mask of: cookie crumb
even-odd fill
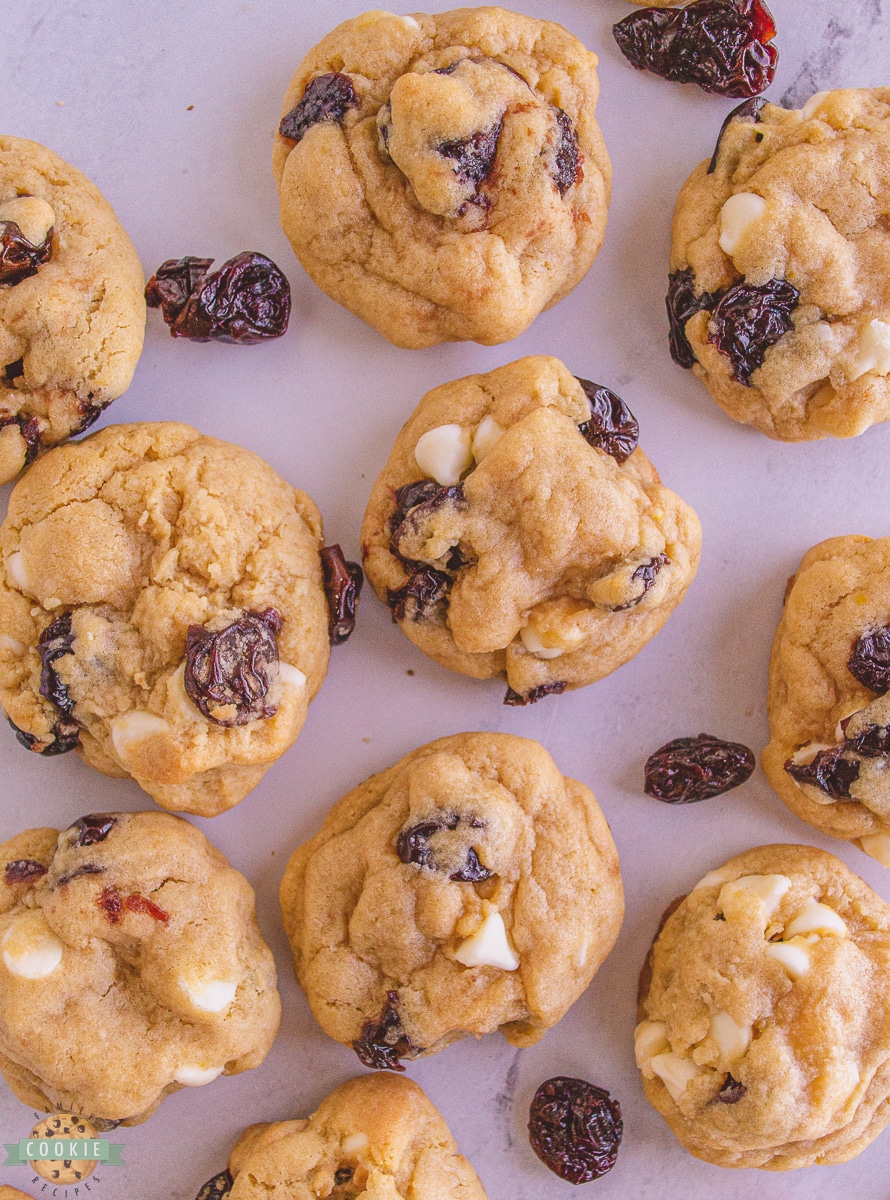
[[[367,736],[362,739],[364,743],[370,743],[371,741],[371,737]]]

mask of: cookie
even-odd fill
[[[9,1185],[0,1185],[0,1200],[33,1200],[32,1194],[27,1194]]]
[[[389,460],[374,486],[362,529],[362,550],[368,579],[411,641],[442,666],[476,678],[507,678],[509,703],[527,703],[547,694],[590,684],[628,661],[653,637],[682,598],[697,569],[701,531],[694,511],[663,485],[648,459],[636,447],[637,423],[621,400],[605,389],[576,378],[556,359],[535,355],[482,375],[468,376],[428,392],[398,436]]]
[[[744,102],[726,119],[711,161],[700,163],[681,190],[673,221],[668,308],[671,319],[671,349],[677,363],[694,369],[719,405],[733,418],[778,439],[793,441],[858,435],[875,422],[890,419],[890,227],[890,88],[838,90],[814,95],[801,110],[787,110],[759,99]]]
[[[297,977],[321,1026],[333,1038],[352,1047],[367,1066],[403,1070],[400,1060],[436,1053],[461,1037],[501,1030],[512,1045],[530,1046],[558,1021],[587,986],[617,938],[624,908],[617,853],[604,818],[590,789],[562,775],[538,742],[497,733],[465,733],[433,741],[358,786],[334,806],[317,835],[293,853],[281,884],[281,904]]]
[[[37,462],[14,489],[0,536],[0,701],[21,742],[38,753],[53,755],[77,748],[89,764],[106,774],[131,777],[163,807],[211,817],[239,802],[295,739],[323,679],[329,655],[328,614],[321,570],[322,522],[316,506],[251,452],[173,422],[109,427],[79,443],[56,449]]]
[[[19,138],[0,135],[0,483],[6,483],[43,451],[86,429],[129,386],[142,349],[145,321],[142,268],[136,251],[107,201],[86,177],[42,145]]]
[[[163,812],[86,815],[62,832],[45,828],[26,831],[3,844],[0,854],[0,1070],[16,1096],[33,1108],[84,1114],[89,1120],[133,1124],[146,1119],[165,1096],[184,1087],[208,1084],[221,1074],[236,1074],[260,1064],[270,1048],[278,1026],[280,1009],[273,958],[257,928],[252,888],[200,831],[181,819]]]
[[[832,855],[806,846],[774,845],[748,850],[706,875],[670,915],[656,938],[643,974],[635,1048],[646,1097],[691,1154],[721,1166],[781,1170],[847,1161],[864,1149],[890,1120],[890,906]]]
[[[467,339],[491,345],[519,336],[540,312],[563,298],[585,275],[603,242],[612,170],[594,113],[599,91],[595,56],[561,26],[493,7],[477,7],[430,15],[397,16],[377,9],[342,23],[307,54],[286,92],[272,160],[280,197],[282,226],[304,268],[321,288],[400,347],[414,348]]]
[[[266,1200],[271,1196],[323,1196],[341,1200],[363,1197],[422,1200],[485,1200],[485,1191],[470,1163],[461,1154],[441,1114],[417,1084],[405,1078],[376,1074],[348,1080],[329,1094],[309,1118],[252,1126],[245,1130],[232,1151],[228,1170],[208,1181],[199,1194],[199,1200]]]
[[[828,539],[808,551],[790,582],[772,650],[768,700],[771,739],[762,758],[763,771],[780,797],[795,814],[823,832],[852,842],[890,868],[890,614],[890,539],[848,536]]]

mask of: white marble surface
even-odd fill
[[[257,451],[320,503],[328,534],[354,557],[366,495],[399,426],[424,391],[447,379],[537,352],[557,354],[577,373],[619,390],[641,421],[643,445],[669,484],[695,505],[704,522],[704,561],[688,599],[653,643],[621,672],[587,689],[525,710],[501,707],[502,687],[449,675],[416,653],[372,596],[366,594],[355,639],[335,652],[329,677],[298,743],[239,808],[202,826],[258,889],[262,925],[279,961],[285,1016],[275,1050],[258,1070],[170,1097],[147,1124],[120,1132],[126,1166],[100,1169],[88,1194],[132,1200],[192,1200],[204,1180],[221,1168],[236,1134],[247,1123],[307,1114],[332,1086],[357,1072],[355,1057],[319,1032],[293,979],[275,900],[287,853],[316,828],[328,806],[355,782],[436,736],[465,729],[503,730],[539,738],[564,770],[595,787],[621,852],[629,908],[620,941],[586,995],[538,1047],[516,1052],[496,1035],[408,1067],[442,1110],[494,1200],[557,1200],[573,1191],[537,1162],[525,1138],[528,1103],[538,1083],[555,1074],[582,1075],[609,1089],[622,1103],[626,1132],[616,1168],[590,1190],[601,1200],[741,1200],[746,1197],[878,1200],[890,1172],[890,1131],[851,1164],[782,1175],[725,1171],[690,1158],[643,1098],[631,1053],[636,977],[659,915],[668,901],[733,852],[767,841],[803,841],[833,850],[890,901],[890,875],[852,848],[821,837],[786,812],[759,772],[744,788],[702,805],[671,809],[640,794],[646,754],[669,738],[707,730],[763,748],[767,660],[786,579],[811,543],[841,533],[886,534],[887,426],[848,443],[781,445],[730,421],[668,356],[663,305],[670,216],[678,187],[696,162],[709,155],[722,119],[733,103],[633,72],[614,48],[609,26],[631,9],[621,0],[517,0],[516,8],[560,20],[600,54],[603,91],[599,115],[615,164],[615,187],[606,247],[581,287],[510,346],[450,345],[418,352],[398,351],[319,292],[298,267],[280,230],[269,156],[281,93],[302,56],[333,24],[362,10],[357,0],[140,0],[4,0],[0,100],[3,130],[43,142],[85,171],[113,202],[150,273],[162,259],[187,254],[226,257],[247,247],[265,251],[285,267],[294,288],[294,317],[286,339],[254,348],[174,343],[154,312],[135,383],[104,420],[181,419]],[[890,41],[889,0],[770,0],[779,28],[780,65],[769,98],[795,104],[830,86],[887,84]],[[25,754],[10,736],[0,737],[1,837],[32,825],[65,825],[85,811],[147,806],[136,786],[98,776],[72,755],[47,761]],[[35,1118],[4,1089],[0,1097],[0,1142],[24,1137]],[[40,1195],[74,1196],[74,1189],[38,1190],[25,1168],[7,1168],[0,1179]],[[400,13],[412,5],[385,0]]]

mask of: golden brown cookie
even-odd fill
[[[646,1096],[682,1143],[693,1155],[721,1166],[782,1170],[847,1161],[866,1147],[890,1120],[890,907],[834,856],[806,846],[774,845],[748,850],[706,876],[666,920],[650,953],[651,979],[644,979],[634,1046]]]
[[[324,677],[329,654],[328,613],[321,569],[322,523],[316,506],[253,453],[174,422],[109,427],[80,443],[60,448],[37,462],[15,488],[0,535],[0,701],[25,747],[49,756],[77,748],[88,763],[106,774],[133,777],[162,807],[212,816],[239,802],[297,737]]]
[[[340,24],[307,55],[286,92],[272,163],[280,194],[282,226],[304,268],[323,290],[401,347],[413,348],[466,339],[494,345],[519,335],[543,309],[563,298],[584,276],[603,242],[612,170],[594,114],[599,91],[595,56],[561,26],[489,6],[429,15],[398,16],[377,9]]]
[[[484,375],[469,376],[429,391],[397,437],[389,461],[374,485],[361,531],[366,575],[404,633],[429,656],[447,668],[477,678],[507,678],[507,703],[529,703],[549,693],[585,686],[627,662],[654,636],[683,597],[699,563],[700,527],[694,511],[664,485],[636,442],[638,425],[622,401],[604,388],[577,379],[554,357],[527,357]]]
[[[0,483],[8,482],[40,453],[88,427],[129,385],[142,349],[145,324],[142,269],[137,253],[107,201],[85,176],[40,144],[11,136],[0,136]]]
[[[890,610],[890,539],[849,536],[829,539],[808,550],[790,583],[772,651],[769,686],[770,742],[763,754],[763,769],[774,789],[794,813],[823,832],[854,842],[885,866],[890,866]]]
[[[793,441],[857,435],[890,414],[890,88],[838,90],[814,95],[801,110],[788,110],[761,100],[747,100],[728,117],[711,160],[700,164],[683,187],[674,213],[668,303],[672,326],[671,349],[676,361],[694,370],[727,414],[776,438]]]
[[[16,1096],[30,1106],[132,1124],[146,1119],[165,1096],[183,1087],[205,1085],[221,1074],[237,1074],[262,1062],[278,1028],[280,1010],[273,959],[257,928],[252,887],[196,828],[168,813],[89,814],[65,830],[35,829],[16,836],[0,847],[0,1069]]]
[[[293,853],[281,885],[282,910],[298,979],[319,1022],[330,1036],[353,1047],[365,1065],[402,1070],[399,1060],[436,1053],[458,1038],[501,1030],[512,1045],[535,1044],[583,992],[618,937],[624,906],[617,853],[605,820],[590,789],[563,776],[538,742],[499,733],[465,733],[437,740],[412,752],[391,768],[367,779],[334,806],[317,835]]]

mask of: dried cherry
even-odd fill
[[[398,995],[396,991],[389,991],[383,1010],[377,1019],[366,1021],[353,1047],[361,1062],[370,1068],[392,1070],[401,1072],[405,1069],[399,1060],[403,1057],[413,1057],[420,1049],[413,1046],[402,1028],[398,1012]]]
[[[320,555],[323,578],[329,613],[329,637],[332,645],[339,645],[346,641],[354,630],[357,605],[365,577],[359,564],[345,560],[340,546],[336,544],[322,550]]]
[[[64,717],[53,723],[49,738],[42,737],[23,730],[16,725],[9,717],[7,719],[16,736],[16,740],[28,750],[46,757],[56,756],[73,750],[80,745],[80,729],[74,721]]]
[[[489,177],[494,166],[498,142],[504,123],[500,121],[486,130],[478,131],[466,138],[441,142],[435,147],[438,153],[454,162],[456,175],[464,184],[471,184],[476,188]]]
[[[173,325],[193,293],[198,290],[208,274],[214,260],[188,256],[178,259],[165,260],[145,287],[145,298],[149,307],[160,307],[165,321],[168,325]]]
[[[451,577],[443,572],[421,564],[410,566],[407,582],[397,589],[388,589],[387,603],[391,610],[393,621],[397,622],[403,620],[410,614],[412,620],[417,620],[426,616],[448,596],[452,582]]]
[[[155,920],[166,925],[170,919],[170,915],[147,897],[139,893],[133,893],[123,898],[118,888],[105,887],[97,898],[96,903],[111,924],[117,924],[122,921],[126,910],[136,913],[143,913],[149,915]]]
[[[591,414],[589,420],[580,424],[579,429],[589,444],[613,457],[619,465],[625,462],[637,447],[639,436],[639,424],[625,402],[608,388],[578,377],[578,382],[584,391],[590,404]]]
[[[561,197],[565,195],[571,186],[583,179],[582,163],[583,159],[580,149],[579,140],[573,121],[565,111],[557,107],[554,109],[558,132],[558,143],[551,171],[552,177]]]
[[[351,78],[339,71],[317,76],[309,81],[299,102],[280,121],[279,134],[297,144],[313,125],[324,122],[341,122],[349,108],[358,106],[359,100]]]
[[[463,822],[476,829],[484,825],[478,818],[462,818],[459,814],[451,812],[443,815],[441,819],[422,822],[401,831],[397,839],[397,853],[400,861],[434,871],[438,870],[429,840],[442,829],[453,831]],[[465,865],[448,876],[449,880],[460,882],[480,882],[491,878],[493,873],[482,865],[474,848],[468,846]]]
[[[555,681],[534,687],[524,694],[518,693],[508,686],[503,702],[504,705],[517,707],[533,704],[548,695],[558,695],[564,693],[568,685],[566,681]]]
[[[110,924],[119,924],[123,919],[124,914],[123,907],[123,900],[119,890],[112,887],[105,887],[96,899],[96,903]]]
[[[395,507],[389,523],[390,532],[394,531],[402,522],[410,509],[435,496],[441,489],[442,485],[431,479],[424,479],[401,486],[395,493]]]
[[[697,296],[695,289],[693,272],[689,267],[669,274],[666,301],[669,324],[669,341],[671,357],[679,366],[690,369],[697,360],[685,333],[686,323],[700,310],[712,310],[720,295],[703,292]]]
[[[861,762],[849,753],[845,744],[841,744],[818,752],[809,764],[796,764],[790,760],[785,763],[785,770],[797,783],[814,785],[833,799],[846,799],[850,797],[850,788],[859,776]]]
[[[58,659],[73,654],[72,612],[68,611],[58,615],[40,634],[37,647],[42,666],[39,690],[41,695],[48,700],[63,714],[70,716],[74,706],[68,687],[60,681],[54,665]]]
[[[69,827],[71,831],[76,830],[77,834],[72,844],[81,847],[94,845],[105,840],[117,822],[117,818],[109,814],[97,813],[87,815],[80,818]]]
[[[761,112],[768,102],[761,98],[753,98],[744,101],[729,112],[721,126],[712,156],[707,169],[707,175],[715,171],[724,134],[731,123],[736,122],[759,123]]]
[[[195,1200],[226,1200],[234,1184],[233,1177],[228,1168],[208,1180],[202,1187]]]
[[[37,273],[40,267],[52,258],[52,228],[41,243],[35,246],[25,238],[18,224],[14,221],[0,222],[0,286],[14,286]]]
[[[890,625],[861,634],[854,642],[848,662],[848,669],[855,679],[874,692],[883,694],[890,690]]]
[[[605,1175],[615,1164],[623,1132],[623,1124],[619,1102],[606,1091],[584,1080],[567,1077],[556,1077],[544,1082],[537,1090],[531,1104],[528,1129],[531,1146],[543,1163],[558,1176],[574,1184],[586,1183]]]
[[[398,524],[394,526],[390,541],[391,552],[406,562],[417,561],[405,558],[400,552],[400,543],[406,536],[419,534],[427,518],[447,503],[451,503],[460,508],[464,507],[466,502],[462,484],[442,486],[432,481],[424,481],[432,484],[432,488],[426,487],[421,491],[421,485],[409,485],[397,492],[397,513],[401,511],[398,498],[404,493],[403,501],[407,506]]]
[[[182,337],[197,341],[219,341],[242,344],[250,344],[282,336],[287,330],[290,313],[291,295],[287,278],[272,260],[257,252],[243,252],[228,260],[214,272],[207,271],[212,260],[189,258],[165,261],[146,286],[145,295],[148,307],[160,307],[173,337]]]
[[[5,867],[4,874],[5,881],[7,885],[33,882],[45,875],[48,869],[45,865],[35,860],[21,859],[8,862]]]
[[[184,680],[186,693],[199,710],[208,720],[225,727],[241,726],[255,720],[269,718],[275,715],[277,706],[266,703],[266,696],[279,661],[277,635],[281,628],[281,617],[273,607],[261,612],[246,610],[242,616],[218,632],[212,632],[199,625],[188,626]]]
[[[785,280],[774,279],[762,285],[743,283],[736,284],[723,293],[713,310],[708,340],[731,360],[733,378],[749,387],[752,374],[762,365],[767,350],[794,326],[790,315],[797,305],[800,295],[797,289]]]
[[[655,582],[662,567],[666,565],[669,560],[666,554],[663,553],[655,557],[648,559],[638,566],[631,576],[631,582],[639,580],[642,584],[642,590],[640,594],[627,602],[611,609],[615,612],[625,611],[638,605]]]
[[[742,744],[725,741],[703,732],[694,738],[680,738],[667,743],[652,754],[646,762],[644,791],[649,795],[668,803],[691,803],[722,794],[744,783],[753,773],[755,762],[753,752]]]
[[[746,1087],[734,1078],[731,1074],[727,1074],[717,1096],[718,1101],[725,1104],[734,1104],[739,1102],[743,1098],[747,1091]]]

